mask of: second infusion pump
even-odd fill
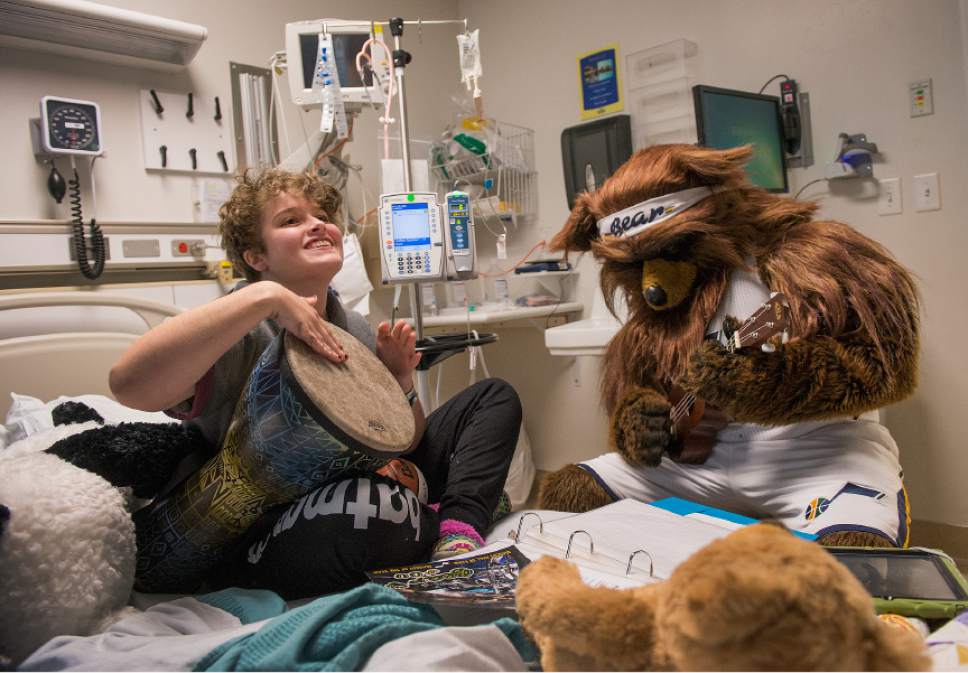
[[[380,215],[382,281],[386,284],[444,279],[444,232],[441,221],[441,215],[436,193],[409,192],[396,194],[385,194],[381,196]]]

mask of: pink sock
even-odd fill
[[[482,546],[484,545],[484,541],[480,534],[471,525],[456,519],[446,519],[440,522],[439,537],[442,538],[447,535],[454,534],[460,534],[466,536]]]

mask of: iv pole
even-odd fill
[[[401,48],[401,40],[405,23],[460,23],[466,25],[466,20],[415,22],[405,22],[400,16],[389,19],[390,32],[394,39],[394,47],[392,58],[397,85],[398,94],[403,166],[404,188],[408,193],[413,190],[410,150],[410,138],[407,114],[405,81],[404,77],[405,67],[412,59],[411,54]],[[418,343],[423,339],[424,333],[422,310],[419,299],[419,282],[411,282],[410,287],[410,304]],[[429,370],[417,368],[415,384],[418,395],[424,409],[428,414],[430,410]]]
[[[446,24],[462,24],[467,29],[467,19],[423,21],[405,21],[399,17],[389,19],[389,27],[394,40],[392,59],[398,89],[403,166],[404,188],[408,193],[413,190],[410,150],[410,138],[407,114],[404,74],[406,65],[412,60],[411,54],[401,48],[401,39],[405,24],[415,25]],[[415,388],[425,412],[430,413],[429,366],[433,364],[433,354],[428,350],[424,350],[422,363],[428,366],[416,370]],[[424,341],[424,330],[421,305],[419,299],[419,281],[410,282],[410,302],[418,346]],[[437,350],[457,352],[465,348],[493,342],[498,338],[493,334],[475,334],[472,340],[468,334],[461,344],[450,343]]]

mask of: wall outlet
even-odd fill
[[[929,173],[914,176],[913,182],[915,211],[920,212],[937,210],[941,209],[940,196],[939,177],[937,173]]]
[[[879,180],[878,215],[887,215],[900,214],[903,210],[902,205],[901,178],[888,178]]]

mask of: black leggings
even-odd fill
[[[472,526],[483,536],[490,526],[492,515],[499,501],[519,435],[522,413],[519,397],[510,384],[500,379],[491,378],[480,381],[461,391],[428,416],[426,430],[418,446],[406,457],[418,466],[428,481],[430,503],[440,502],[440,520],[456,519]]]
[[[439,515],[417,501],[416,496],[385,477],[370,475],[351,476],[318,488],[294,502],[268,510],[248,531],[209,577],[209,589],[236,586],[271,589],[289,600],[347,589],[367,581],[363,571],[427,560],[438,536],[439,520],[456,519],[474,527],[483,537],[490,525],[492,514],[499,500],[518,437],[521,420],[521,406],[516,392],[504,381],[489,378],[465,389],[428,416],[425,435],[408,459],[417,464],[427,479],[430,503],[440,503]]]

